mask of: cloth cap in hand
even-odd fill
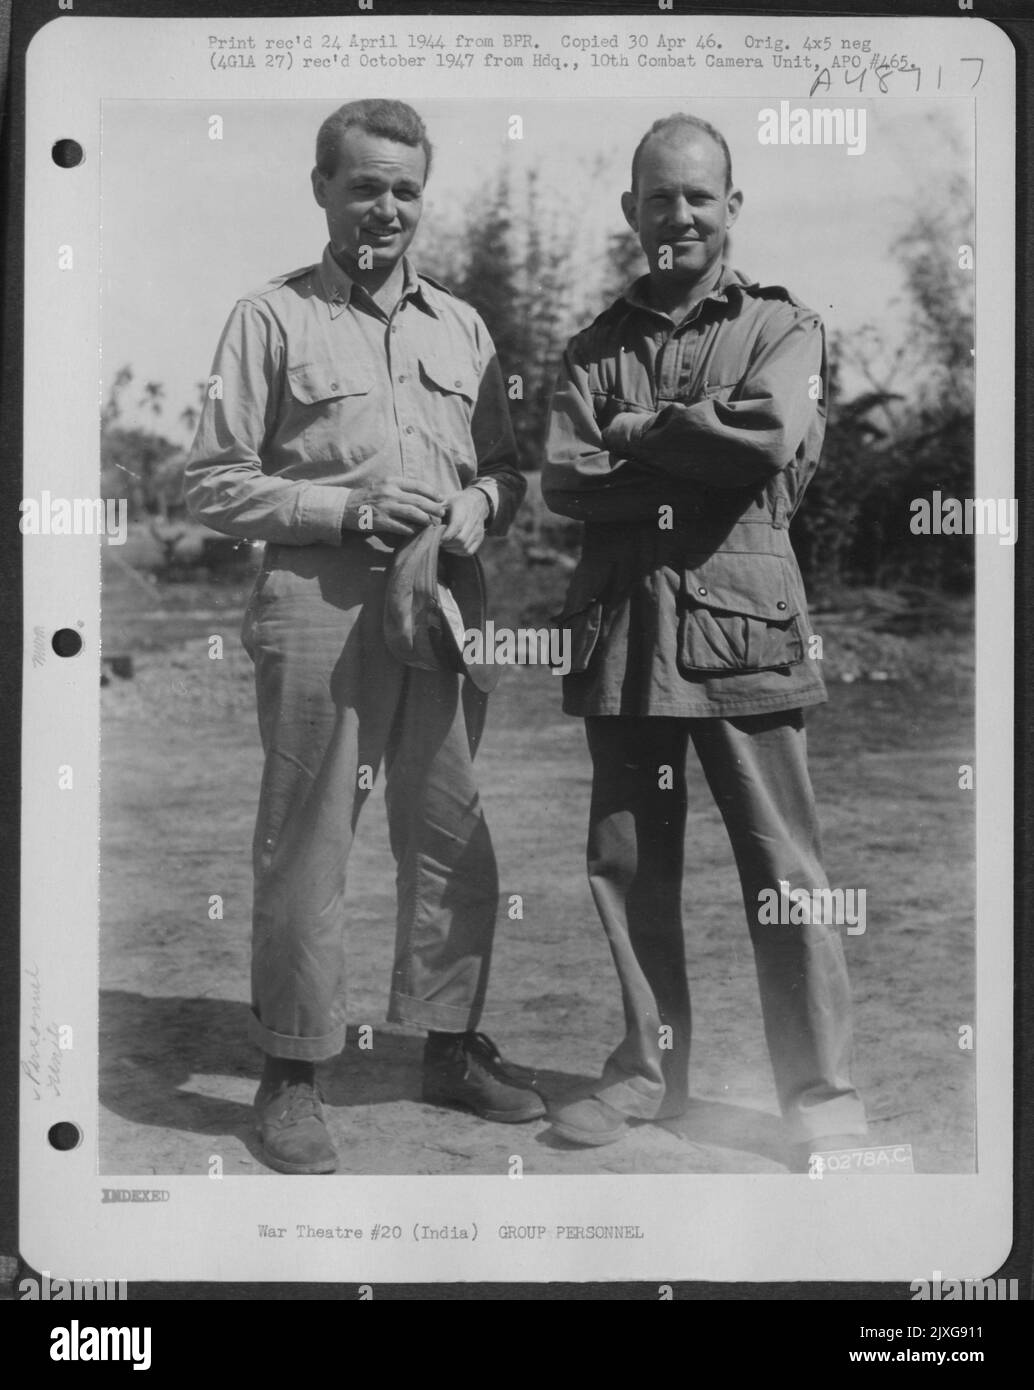
[[[428,670],[450,670],[465,674],[481,691],[493,690],[501,674],[497,665],[467,661],[464,656],[468,635],[475,630],[482,633],[481,651],[485,651],[486,593],[482,566],[477,556],[463,556],[440,549],[445,527],[435,522],[423,528],[396,552],[388,578],[384,615],[384,637],[390,653],[405,664]]]

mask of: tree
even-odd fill
[[[147,381],[144,387],[144,392],[138,403],[142,407],[157,418],[162,413],[165,391],[164,386],[160,383],[152,381]]]
[[[138,519],[146,514],[166,513],[181,488],[183,456],[179,447],[156,431],[125,424],[125,399],[134,379],[133,369],[127,363],[117,372],[101,413],[101,496],[106,499],[126,499],[129,519]],[[161,414],[165,391],[163,383],[148,381],[136,406],[148,408],[155,417]]]
[[[120,368],[116,375],[101,414],[102,430],[107,426],[116,423],[123,415],[123,398],[133,379],[133,373],[131,368],[128,364]]]
[[[646,273],[647,263],[636,235],[628,226],[610,235],[607,242],[606,275],[602,288],[603,303],[608,303],[625,291],[631,282]]]
[[[104,498],[126,498],[130,520],[138,520],[145,515],[164,514],[176,500],[182,484],[183,452],[173,443],[156,432],[136,428],[128,429],[115,425],[103,431],[101,441],[101,493]],[[170,460],[175,461],[170,471]]]
[[[491,333],[509,391],[512,418],[521,467],[528,471],[540,467],[542,438],[569,295],[568,251],[563,237],[555,234],[555,220],[547,226],[539,215],[536,174],[529,175],[523,189],[523,207],[516,210],[514,190],[505,172],[485,196],[478,199],[466,233],[467,256],[456,291],[479,311]]]
[[[874,584],[911,583],[953,589],[969,588],[973,577],[972,537],[914,537],[910,531],[911,503],[938,490],[945,496],[966,497],[973,493],[974,403],[973,362],[974,324],[973,274],[961,249],[973,246],[973,210],[970,183],[959,174],[943,188],[920,190],[911,220],[890,248],[902,264],[909,328],[894,344],[874,325],[867,325],[849,341],[838,339],[830,346],[833,365],[829,420],[823,464],[794,523],[794,540],[810,577]],[[850,365],[869,388],[845,400],[842,391],[842,365]]]
[[[505,172],[499,176],[493,191],[477,201],[477,209],[469,220],[466,233],[466,257],[456,293],[478,310],[491,332],[504,376],[520,371],[523,344],[518,315],[515,311],[519,297],[518,272],[512,241],[513,224],[509,178]]]
[[[524,469],[531,471],[541,468],[550,402],[562,351],[573,325],[576,276],[572,262],[575,254],[562,211],[553,205],[548,215],[539,202],[537,173],[532,171],[526,179],[523,218],[527,231],[524,259],[520,269],[521,295],[520,314],[524,389],[523,400],[512,408]]]

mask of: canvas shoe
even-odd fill
[[[326,1174],[337,1169],[337,1155],[325,1124],[319,1089],[314,1080],[282,1078],[263,1079],[254,1102],[264,1161],[275,1171],[290,1174]]]
[[[620,1140],[627,1131],[628,1117],[597,1096],[590,1096],[561,1104],[550,1110],[550,1119],[555,1133],[569,1143],[593,1147],[606,1145]]]

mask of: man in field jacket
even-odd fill
[[[571,628],[574,666],[564,682],[564,710],[584,718],[594,770],[588,845],[589,880],[619,975],[627,1029],[592,1094],[553,1108],[554,1128],[570,1142],[601,1145],[621,1136],[627,1119],[677,1116],[687,1105],[690,1019],[681,912],[686,804],[685,761],[691,739],[732,841],[756,959],[764,1022],[793,1167],[806,1166],[809,1152],[865,1134],[864,1108],[849,1078],[851,1031],[849,986],[838,928],[825,921],[772,925],[758,911],[770,891],[826,889],[801,710],[826,698],[788,527],[818,462],[825,428],[826,359],[822,321],[783,288],[753,283],[724,263],[725,241],[741,205],[726,144],[718,131],[693,117],[675,116],[654,124],[637,149],[623,208],[645,251],[650,271],[567,346],[553,403],[542,492],[552,510],[585,522],[582,556],[568,592],[562,624]]]

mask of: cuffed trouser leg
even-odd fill
[[[625,1115],[642,1118],[681,1113],[687,1102],[691,1019],[681,906],[686,799],[684,772],[688,734],[685,720],[659,718],[587,717],[586,732],[594,767],[587,856],[590,884],[619,977],[626,1025],[625,1038],[608,1060],[596,1094]]]
[[[779,1099],[791,1140],[803,1142],[830,1133],[863,1133],[866,1125],[863,1105],[849,1078],[852,1038],[851,997],[839,926],[819,923],[796,925],[760,924],[759,907],[761,890],[779,891],[780,880],[807,891],[829,887],[822,866],[817,814],[807,765],[805,728],[800,711],[731,719],[704,719],[690,721],[694,746],[729,833],[738,866],[749,928],[754,948],[766,1035]]]
[[[347,542],[343,549],[281,547],[277,563],[256,593],[245,621],[244,640],[255,664],[259,720],[266,757],[255,837],[251,1038],[271,1055],[317,1061],[336,1055],[345,1042],[345,875],[358,815],[386,751],[392,768],[392,844],[400,864],[399,958],[417,963],[402,975],[412,1013],[393,1002],[393,1016],[459,1032],[477,1012],[484,994],[496,902],[486,903],[495,868],[470,769],[472,735],[459,711],[458,676],[427,673],[429,683],[408,681],[409,670],[389,655],[381,634],[387,558]],[[476,910],[470,904],[471,889],[457,879],[469,869],[477,885]],[[444,853],[435,836],[449,842]]]

